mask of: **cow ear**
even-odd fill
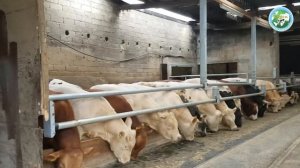
[[[192,124],[194,124],[200,121],[196,118],[198,117],[194,117],[192,121]]]
[[[132,121],[131,117],[127,117],[125,123],[130,129],[132,125]]]
[[[125,132],[121,131],[119,134],[120,137],[124,137],[125,136]]]
[[[94,148],[95,147],[87,147],[89,148],[84,148],[83,151],[84,155],[86,155],[90,153],[90,151],[91,153]]]
[[[160,118],[162,119],[166,119],[167,117],[167,116],[164,112],[162,113],[159,112],[157,113]]]
[[[54,162],[62,155],[62,151],[60,150],[55,152],[54,152],[44,157],[44,160],[50,162]]]

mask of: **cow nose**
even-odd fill
[[[179,134],[178,133],[176,140],[176,141],[180,141],[182,138],[183,137]]]

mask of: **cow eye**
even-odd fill
[[[62,84],[62,82],[61,82],[57,84]]]

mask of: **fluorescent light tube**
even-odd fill
[[[293,6],[300,6],[300,2],[296,2],[298,3],[293,3]]]
[[[274,8],[286,6],[287,5],[283,4],[282,5],[268,6],[263,7],[259,7],[258,10],[263,11],[263,10],[267,10],[274,9]]]
[[[130,4],[144,4],[144,2],[137,0],[121,0],[124,2]]]
[[[173,12],[171,12],[171,11],[160,8],[151,8],[147,9],[147,10],[163,15],[174,18],[180,20],[187,22],[194,21],[195,21],[195,20],[189,17]]]
[[[226,10],[226,11],[232,13],[230,14],[236,15],[240,17],[241,17],[245,16],[240,12],[235,9],[232,8],[226,5],[221,3],[220,6],[220,8]]]

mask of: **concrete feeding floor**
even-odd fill
[[[108,165],[105,167],[112,168],[116,167],[129,168],[154,168],[188,168],[197,167],[202,168],[206,167],[239,168],[245,167],[266,168],[270,166],[277,167],[288,167],[290,168],[299,167],[299,160],[297,163],[297,157],[300,153],[300,147],[298,138],[300,137],[300,104],[287,107],[282,111],[278,113],[266,113],[264,118],[259,118],[257,121],[243,120],[243,127],[238,131],[228,131],[225,129],[221,129],[218,133],[210,134],[206,137],[202,138],[196,138],[193,142],[183,141],[177,143],[165,145],[143,154],[139,157],[137,161],[132,161],[126,165],[122,165],[117,163]]]

